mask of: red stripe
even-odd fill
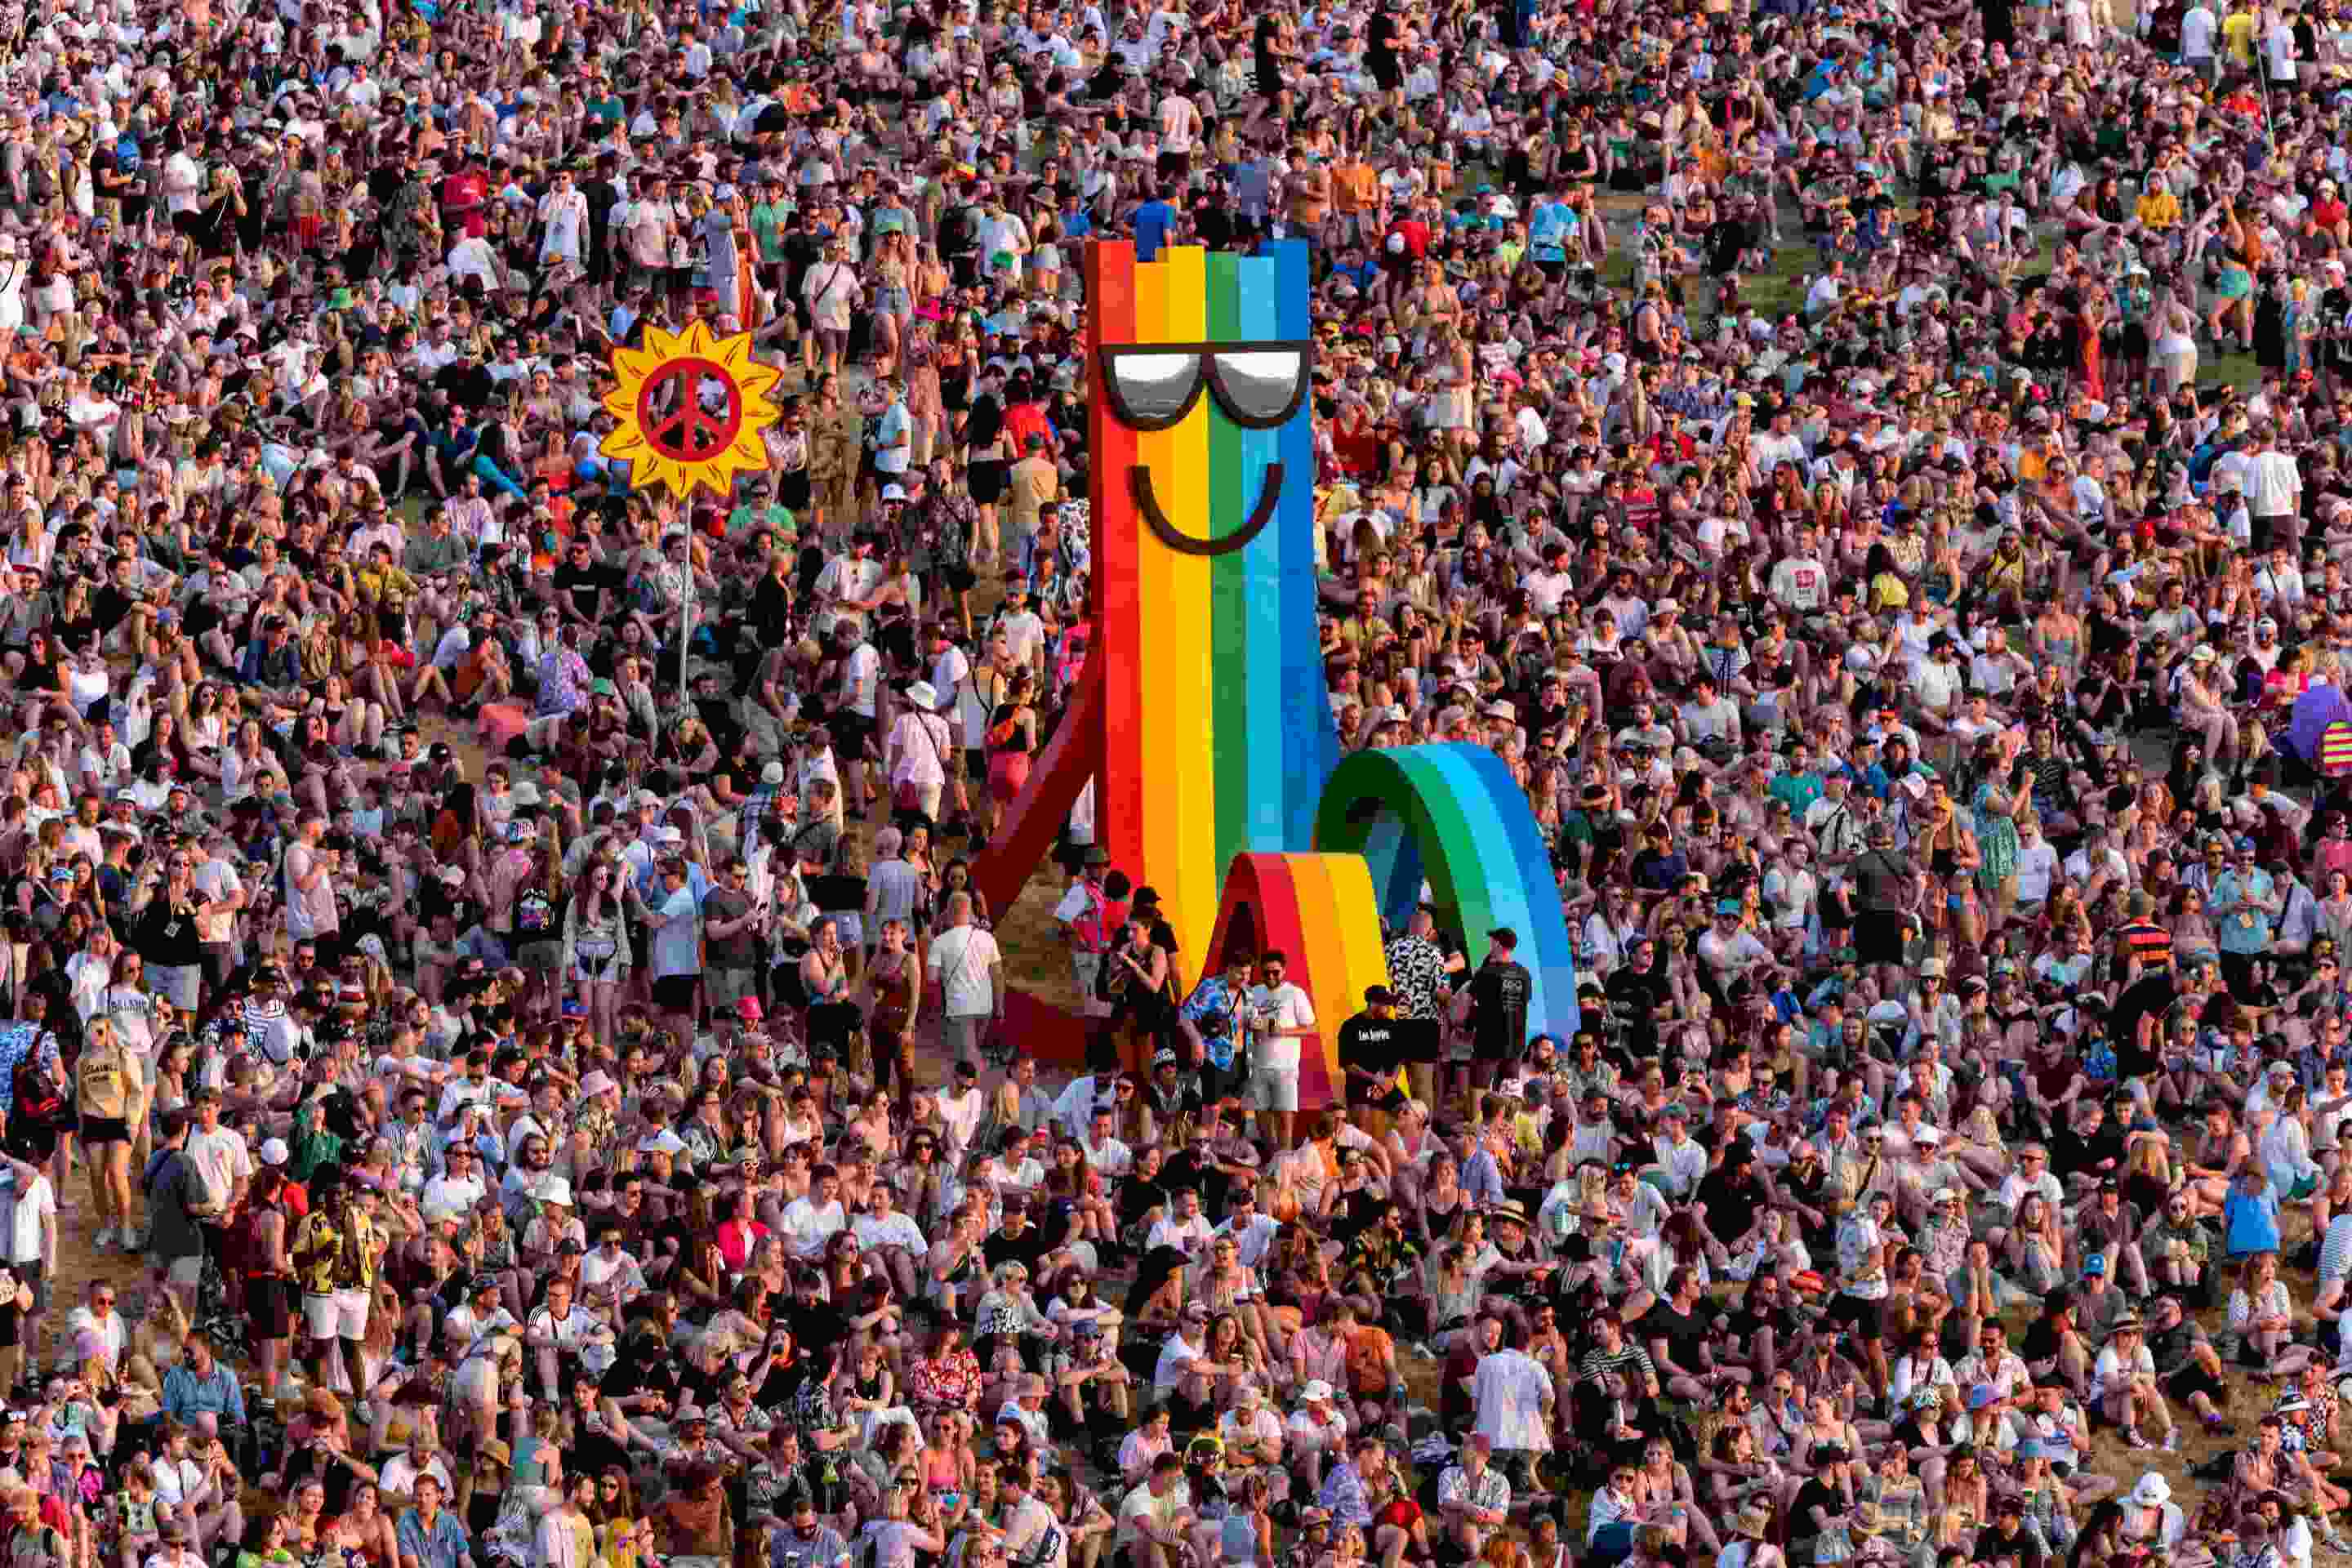
[[[1090,399],[1090,521],[1099,621],[1096,638],[1105,674],[1099,770],[1097,774],[1097,841],[1133,877],[1143,873],[1141,728],[1131,721],[1144,704],[1142,649],[1130,646],[1140,626],[1140,526],[1125,480],[1138,448],[1134,432],[1112,417],[1099,378],[1099,347],[1135,341],[1134,247],[1127,241],[1094,241],[1085,247],[1089,314],[1087,374],[1093,380]]]

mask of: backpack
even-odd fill
[[[224,1273],[233,1278],[249,1275],[264,1254],[258,1235],[259,1222],[266,1215],[280,1212],[275,1203],[249,1197],[234,1222],[222,1231],[222,1265]]]
[[[551,930],[554,921],[553,904],[543,887],[534,886],[526,889],[519,898],[514,911],[515,929],[520,934],[541,935]]]

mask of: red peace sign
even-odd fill
[[[664,458],[681,462],[703,462],[730,448],[743,421],[744,393],[725,364],[702,357],[684,357],[665,362],[645,379],[638,395],[637,423],[648,445]],[[723,410],[714,411],[705,405],[702,394],[706,381],[716,382],[726,394]]]

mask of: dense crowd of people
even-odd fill
[[[2336,1373],[2352,1254],[2345,954],[2352,935],[2347,99],[2333,4],[1665,5],[884,7],[77,2],[12,8],[0,155],[0,647],[10,761],[0,799],[0,1490],[10,1568],[1403,1568],[1828,1564],[2284,1568],[2345,1551]],[[1583,1027],[1530,1039],[1517,934],[1400,910],[1381,988],[1310,995],[1279,951],[1189,952],[1080,805],[1059,840],[1047,952],[1009,951],[971,873],[1055,732],[1092,640],[1085,244],[1246,248],[1285,236],[1311,245],[1319,608],[1329,697],[1345,745],[1485,744],[1524,783],[1573,927]],[[700,321],[786,371],[760,471],[681,500],[605,456],[614,350]],[[1069,973],[1089,1057],[1045,1068],[1004,1021],[1013,976]],[[1344,1019],[1344,1102],[1298,1104],[1300,1041]],[[692,429],[682,381],[644,405]]]

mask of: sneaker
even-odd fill
[[[100,1226],[92,1240],[91,1246],[93,1252],[105,1253],[114,1247],[116,1232],[114,1226]]]
[[[2162,1450],[2168,1453],[2177,1452],[2179,1446],[2179,1436],[2177,1427],[2167,1431],[2162,1443]]]
[[[2131,1448],[2144,1450],[2151,1449],[2154,1446],[2137,1432],[2136,1428],[2127,1427],[2123,1430],[2124,1439]]]

